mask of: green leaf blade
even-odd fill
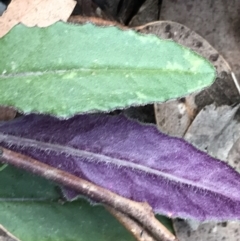
[[[122,31],[114,27],[101,28],[90,24],[79,26],[63,23],[58,23],[47,28],[28,28],[21,25],[15,27],[10,33],[0,40],[0,51],[1,55],[0,64],[0,104],[14,106],[25,113],[34,112],[53,114],[62,117],[69,117],[77,113],[100,111],[107,111],[133,105],[143,105],[148,103],[164,101],[173,98],[180,97],[208,86],[215,80],[215,70],[211,64],[195,53],[169,40],[161,40],[154,36],[144,36],[132,31]]]
[[[77,200],[73,202],[62,202],[60,192],[58,192],[54,184],[40,177],[34,176],[24,171],[19,170],[9,166],[0,173],[0,224],[4,226],[11,233],[22,241],[93,241],[91,240],[108,241],[116,240],[121,241],[133,241],[134,239],[128,231],[113,217],[105,210],[103,206],[92,206],[85,200]]]
[[[134,241],[134,239],[128,231],[123,228],[119,222],[113,218],[103,207],[99,206],[93,207],[84,200],[81,200],[70,203],[61,204],[56,202],[34,202],[30,201],[22,202],[19,201],[15,202],[0,202],[1,219],[1,224],[22,241],[67,241],[65,240],[74,241],[90,241],[94,240],[109,241],[115,240],[120,241]]]

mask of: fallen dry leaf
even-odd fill
[[[200,149],[207,151],[212,155],[226,162],[238,171],[240,170],[240,131],[239,133],[240,120],[236,112],[238,107],[232,108],[233,103],[239,103],[239,93],[234,81],[231,69],[223,57],[202,38],[187,27],[170,21],[161,21],[145,25],[145,27],[138,27],[141,32],[157,34],[160,38],[171,38],[175,41],[192,49],[211,61],[217,69],[218,77],[214,84],[206,91],[202,91],[198,94],[193,94],[181,99],[173,100],[160,104],[155,104],[156,121],[160,129],[166,133],[176,136],[183,137]],[[182,220],[174,219],[173,224],[176,235],[179,240],[189,241],[194,240],[206,240],[210,241],[229,240],[240,241],[239,235],[240,229],[240,222],[236,221],[221,222],[195,223],[191,220]],[[209,105],[214,102],[216,105]]]
[[[228,155],[227,159],[230,164],[234,165],[236,170],[239,171],[240,171],[240,135],[237,137],[239,137],[237,141],[234,144],[228,154]],[[231,134],[233,135],[236,133],[232,134],[234,133]]]
[[[234,107],[225,105],[217,107],[213,104],[205,107],[200,111],[188,129],[185,135],[184,134],[184,139],[194,145],[199,149],[206,152],[210,155],[218,159],[225,161],[234,168],[236,169],[234,163],[227,162],[228,154],[234,144],[240,136],[240,123],[238,119],[239,117],[238,111],[239,109],[239,105]],[[237,171],[239,172],[240,170],[238,167]]]
[[[74,8],[77,3],[73,0],[25,0],[26,1],[18,0],[12,0],[7,9],[0,18],[0,37],[2,37],[10,31],[13,27],[19,23],[22,23],[30,27],[36,26],[41,27],[46,27],[60,20],[67,21]]]
[[[240,9],[240,1],[224,1],[226,0],[212,1],[207,0],[197,1],[188,0],[182,1],[175,1],[163,0],[161,10],[160,19],[173,21],[185,25],[206,39],[215,49],[217,49],[230,65],[238,80],[240,80],[240,46],[239,23],[240,17],[239,13]]]
[[[222,223],[212,221],[212,222],[205,223],[201,223],[196,229],[192,228],[186,220],[174,220],[174,228],[177,236],[180,241],[184,240],[185,241],[199,240],[216,241],[222,241],[226,240],[235,241],[240,241],[239,234],[239,230],[240,224],[238,220],[234,221],[224,222],[220,222]]]
[[[239,90],[233,78],[232,71],[225,59],[203,38],[187,27],[178,23],[169,21],[158,21],[135,28],[143,33],[149,33],[154,34],[163,39],[171,39],[189,48],[198,53],[210,61],[216,67],[217,73],[217,79],[210,87],[197,93],[193,93],[185,98],[174,100],[159,104],[155,104],[156,121],[159,128],[162,132],[175,136],[182,137],[197,114],[204,106],[214,103],[218,106],[225,105],[231,105],[240,101]]]
[[[17,113],[18,112],[14,109],[10,107],[0,106],[0,121],[7,121],[15,118],[15,117]],[[1,238],[0,240],[1,241]]]
[[[239,146],[240,134],[239,105],[234,107],[225,105],[217,107],[213,104],[207,106],[201,110],[192,123],[184,137],[184,139],[198,147],[199,149],[207,152],[211,155],[226,162],[236,170],[240,171],[239,159],[240,155]],[[239,235],[240,231],[240,224],[239,220],[222,222],[217,222],[213,221],[205,223],[197,223],[192,221],[175,219],[173,222],[174,229],[179,240],[189,241],[196,240],[201,240],[216,241],[223,240],[240,241]]]

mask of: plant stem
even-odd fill
[[[134,236],[137,241],[158,241],[154,238],[153,238],[151,234],[146,230],[136,221],[125,214],[109,206],[104,205],[106,206],[105,207],[120,223]]]
[[[4,162],[15,166],[46,178],[46,179],[54,181],[64,186],[72,189],[77,191],[86,196],[94,200],[108,205],[129,216],[133,218],[143,225],[157,240],[170,241],[177,241],[176,237],[168,231],[166,227],[161,224],[155,217],[150,206],[146,203],[141,203],[130,200],[114,193],[110,191],[85,180],[75,176],[69,173],[50,166],[25,155],[11,151],[7,149],[0,147],[0,160]]]

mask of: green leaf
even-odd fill
[[[182,96],[201,89],[211,84],[215,78],[215,71],[213,66],[203,58],[194,52],[169,40],[162,40],[152,35],[141,35],[131,30],[123,31],[115,27],[99,27],[89,24],[81,26],[59,22],[47,28],[28,28],[22,25],[15,26],[10,32],[0,40],[0,104],[14,106],[25,113],[32,112],[48,113],[63,117],[68,117],[81,112],[107,111],[132,105],[141,105],[153,102],[158,102]]]
[[[95,240],[102,241],[134,241],[134,238],[121,225],[118,221],[114,218],[101,206],[92,206],[84,200],[79,200],[69,203],[70,202],[62,203],[60,200],[60,194],[55,185],[50,183],[46,180],[32,175],[26,172],[18,170],[8,166],[4,171],[0,172],[0,223],[11,233],[23,241],[91,241]]]
[[[42,178],[9,166],[7,166],[0,174],[0,224],[17,237],[24,241],[91,241],[95,240],[104,241],[131,241],[135,240],[126,229],[101,206],[92,206],[84,199],[71,202],[62,203],[60,189],[54,184]],[[157,217],[172,233],[173,231],[171,220],[163,216],[157,215]]]

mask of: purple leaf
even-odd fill
[[[80,115],[67,120],[60,120],[54,117],[35,115],[29,115],[0,125],[0,144],[8,148],[28,155],[41,161],[64,170],[91,181],[130,199],[143,202],[148,202],[153,208],[155,212],[174,217],[191,218],[202,220],[227,220],[240,218],[240,175],[224,163],[215,159],[200,151],[181,139],[169,137],[161,133],[152,125],[142,125],[136,121],[130,120],[123,116],[91,115]]]

